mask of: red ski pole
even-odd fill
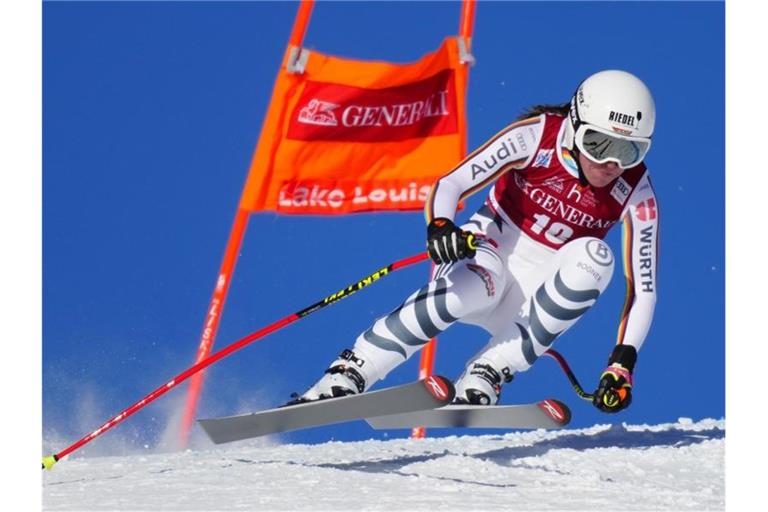
[[[49,456],[43,457],[42,464],[43,469],[51,469],[55,463],[118,424],[191,376],[245,346],[304,317],[340,300],[379,280],[394,271],[428,259],[427,253],[421,253],[395,262],[381,269],[308,307],[281,319],[223,348],[179,374],[105,423],[100,427],[63,450]]]

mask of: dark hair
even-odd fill
[[[570,102],[559,104],[537,104],[530,107],[521,114],[516,120],[523,120],[538,116],[542,114],[553,114],[567,116],[570,108]]]

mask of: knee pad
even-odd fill
[[[559,251],[560,260],[559,273],[562,280],[569,289],[586,292],[595,291],[602,293],[610,282],[615,266],[615,258],[612,250],[604,241],[593,237],[584,237],[572,241],[562,247]]]

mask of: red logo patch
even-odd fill
[[[298,140],[316,140],[372,142],[398,141],[429,136],[457,133],[458,127],[456,92],[453,70],[444,70],[427,79],[400,86],[380,89],[368,89],[331,83],[308,81],[291,117],[287,138]]]
[[[550,400],[544,400],[538,403],[538,405],[546,414],[554,420],[559,423],[563,423],[566,419],[566,415],[558,403]]]
[[[435,377],[436,376],[429,376],[425,381],[425,385],[429,393],[439,400],[444,401],[449,398],[449,391],[447,386],[443,380]]]

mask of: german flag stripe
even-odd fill
[[[476,149],[462,160],[457,166],[440,178],[440,180],[450,175],[458,170],[468,161],[487,148],[504,134],[512,129],[540,122],[539,116],[515,122],[509,125],[497,133],[483,145]],[[508,164],[495,173],[480,184],[473,187],[461,195],[461,200],[471,195],[489,183],[504,171],[508,170],[509,166],[525,161],[526,158],[514,161]],[[439,179],[432,188],[426,203],[425,215],[428,223],[434,218],[434,200],[439,183]]]
[[[635,281],[632,263],[632,255],[634,235],[631,217],[629,213],[624,217],[622,234],[623,238],[622,244],[623,250],[624,269],[626,280],[626,295],[620,318],[617,340],[618,345],[623,344],[626,332],[628,321],[630,311],[635,299]]]

